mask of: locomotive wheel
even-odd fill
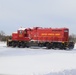
[[[63,46],[62,42],[61,44],[60,42],[59,49],[64,49]]]
[[[26,44],[27,49],[28,48],[30,47],[30,43],[28,41]]]
[[[73,46],[69,46],[69,49],[73,49],[75,47]]]
[[[67,49],[64,43],[60,43],[59,49],[64,50],[66,50]]]
[[[22,42],[22,48],[25,48],[26,46],[24,42]]]
[[[46,44],[47,49],[51,49],[51,44],[49,43]]]
[[[16,47],[16,42],[12,42],[12,47]]]
[[[38,46],[41,47],[44,45],[41,43],[39,43]]]
[[[21,48],[20,47],[20,42],[18,42],[17,47]]]
[[[18,47],[21,48],[19,47],[23,48],[27,47],[28,49],[29,45],[29,44],[25,42],[21,41],[23,42],[18,42],[17,47]]]
[[[75,48],[74,47],[74,43],[73,42],[69,42],[68,48],[71,49]]]

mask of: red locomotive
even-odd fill
[[[34,46],[45,47],[49,49],[53,48],[52,49],[58,48],[61,49],[73,49],[74,47],[74,43],[73,42],[69,42],[69,29],[67,28],[45,28],[39,27],[36,27],[32,28],[21,28],[17,30],[19,31],[12,33],[12,38],[10,41],[8,38],[7,42],[7,46],[18,47],[24,47],[22,48],[27,47]]]

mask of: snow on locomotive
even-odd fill
[[[7,46],[16,47],[22,47],[22,48],[26,47],[37,46],[41,47],[45,47],[49,49],[57,49],[55,48],[62,49],[73,49],[74,47],[74,42],[69,42],[69,29],[67,28],[45,28],[39,27],[35,27],[33,28],[21,28],[17,30],[17,32],[12,33],[12,39],[10,40],[9,38],[7,41]]]

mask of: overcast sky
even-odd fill
[[[19,27],[27,27],[25,28],[32,27],[36,27],[34,26],[41,27],[51,27],[55,28],[66,27],[70,29],[70,34],[74,33],[75,35],[76,33],[76,0],[0,0],[0,32],[1,30],[3,31],[7,34],[11,34],[11,33],[16,31]]]

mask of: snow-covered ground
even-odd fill
[[[6,43],[0,42],[0,74],[5,75],[5,74],[8,75],[76,75],[76,45],[75,48],[72,50],[49,50],[45,48],[34,48],[36,49],[30,48],[14,48],[8,47],[7,48]]]

